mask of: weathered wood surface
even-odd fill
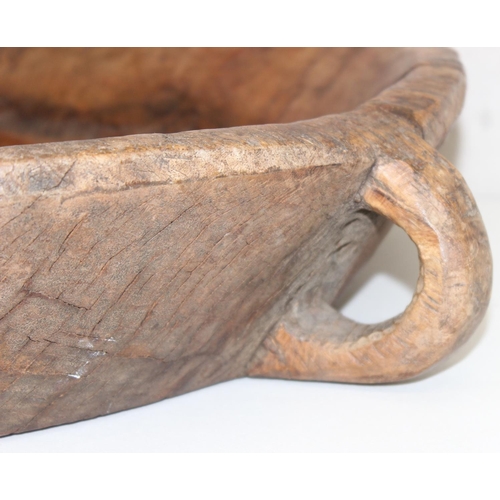
[[[245,375],[358,382],[388,382],[414,376],[443,357],[470,335],[486,311],[491,285],[491,259],[487,237],[473,199],[459,173],[435,151],[462,107],[465,77],[454,52],[442,49],[32,49],[0,51],[0,143],[9,144],[55,141],[49,144],[7,146],[0,150],[0,436],[98,416],[144,404]],[[383,325],[359,325],[342,317],[331,307],[346,282],[388,229],[386,218],[402,226],[419,247],[423,272],[413,301],[402,316]],[[169,134],[149,133],[221,126],[230,128]],[[57,141],[138,133],[147,134],[64,143]]]

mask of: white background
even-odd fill
[[[488,313],[472,339],[449,359],[418,380],[394,385],[360,386],[343,384],[249,379],[235,380],[141,408],[87,421],[0,439],[0,452],[29,451],[171,451],[264,451],[379,451],[500,451],[500,362],[500,297],[497,291],[500,281],[495,268],[493,295]],[[468,75],[468,87],[465,108],[441,150],[461,171],[475,196],[490,237],[494,261],[500,258],[500,161],[498,151],[500,140],[500,49],[458,49]],[[393,229],[370,262],[359,273],[343,300],[343,313],[364,322],[380,321],[401,312],[411,299],[418,270],[417,256],[413,245],[402,231]]]

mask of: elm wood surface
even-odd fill
[[[226,380],[247,375],[370,383],[402,380],[420,373],[467,339],[486,311],[491,285],[491,258],[486,234],[473,199],[459,173],[435,151],[460,110],[464,94],[464,75],[454,52],[443,49],[25,49],[0,52],[0,139],[4,145],[56,141],[51,143],[0,148],[0,435],[32,430],[127,409]],[[330,306],[354,271],[368,257],[388,228],[387,218],[404,228],[420,250],[421,276],[413,301],[402,315],[381,325],[360,325],[343,317]],[[155,131],[162,133],[66,142],[58,141]],[[175,130],[219,126],[230,128],[169,133]]]

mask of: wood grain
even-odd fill
[[[486,234],[473,199],[459,173],[433,149],[440,144],[460,110],[464,95],[464,74],[454,52],[443,49],[5,49],[0,52],[0,144],[0,231],[0,436],[99,416],[156,401],[215,383],[249,375],[372,383],[399,380],[419,374],[467,339],[484,314],[491,289],[491,257]],[[388,219],[402,226],[419,248],[423,272],[413,301],[402,316],[383,325],[359,325],[344,318],[330,306],[346,283],[388,230]]]

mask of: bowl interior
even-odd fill
[[[348,111],[369,99],[404,75],[408,67],[408,59],[403,49],[320,48],[98,48],[35,48],[31,49],[1,49],[0,54],[0,146],[32,143],[94,138],[142,133],[169,133],[189,130],[269,123],[284,123]]]

